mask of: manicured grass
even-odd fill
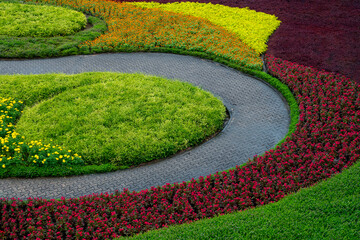
[[[70,35],[47,37],[37,34],[33,36],[12,36],[0,33],[0,58],[23,58],[46,57],[63,56],[89,53],[88,50],[79,48],[80,43],[94,39],[106,31],[107,27],[106,23],[102,19],[90,16],[86,19],[90,27],[81,31],[73,32]],[[36,8],[49,7],[51,6],[32,5],[15,3],[17,5]],[[60,9],[66,11],[71,11],[69,9],[53,7],[51,8]],[[38,33],[37,29],[34,29],[30,32]],[[67,23],[59,22],[65,25],[71,25],[71,23]],[[81,12],[81,16],[86,17]],[[5,5],[10,3],[1,3]]]
[[[61,7],[47,6],[44,5],[40,6],[29,5],[17,3],[1,2],[0,5],[0,35],[4,35],[18,37],[44,37],[63,36],[73,34],[86,27],[86,17],[83,13]]]
[[[235,213],[198,221],[189,224],[185,224],[148,232],[129,239],[360,239],[360,162],[359,162],[348,169],[337,175],[312,187],[302,189],[298,192],[288,196],[278,202],[240,212]]]
[[[71,146],[72,150],[81,155],[87,165],[109,163],[123,167],[128,167],[160,158],[164,158],[177,152],[199,143],[222,127],[225,116],[225,108],[221,101],[216,98],[211,94],[184,82],[168,80],[156,77],[128,74],[97,73],[90,77],[94,79],[103,74],[102,79],[110,79],[105,83],[99,83],[68,90],[50,99],[41,102],[30,108],[26,108],[17,125],[17,131],[28,139],[40,139],[47,143],[52,139],[54,143],[65,146]],[[72,78],[84,78],[80,74]],[[45,84],[51,85],[51,81]]]
[[[200,143],[207,137],[213,134],[222,127],[225,116],[225,108],[221,102],[211,94],[184,82],[167,80],[162,78],[133,74],[103,73],[88,73],[76,75],[62,75],[56,74],[20,76],[0,76],[1,95],[13,97],[24,100],[26,107],[22,116],[17,124],[16,132],[26,137],[24,141],[41,140],[44,144],[51,143],[66,147],[82,156],[86,165],[112,164],[120,168],[125,168],[152,160],[166,157],[189,147]]]

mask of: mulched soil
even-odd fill
[[[248,7],[254,10],[276,15],[282,22],[278,30],[271,36],[267,53],[276,57],[298,63],[303,65],[310,66],[328,71],[340,73],[360,83],[360,1],[356,0],[255,0],[236,0],[232,1],[218,0],[199,0],[196,2],[210,2],[214,4],[221,4],[233,7]],[[170,2],[178,2],[181,0],[149,0],[163,3]],[[126,0],[129,1],[138,1],[136,0]]]

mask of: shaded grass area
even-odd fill
[[[299,63],[300,64],[343,74],[360,83],[360,47],[358,43],[360,36],[359,26],[360,24],[360,1],[321,0],[315,1],[295,1],[273,0],[260,0],[256,1],[244,0],[225,1],[221,0],[200,0],[202,1],[189,0],[192,2],[198,2],[218,4],[234,7],[249,7],[250,9],[275,15],[282,21],[281,25],[269,39],[267,53],[280,58]],[[177,2],[184,2],[177,0],[148,0],[162,3]],[[127,2],[133,2],[134,0],[130,0]],[[135,0],[141,2],[145,0]]]
[[[225,108],[221,102],[211,94],[184,82],[172,81],[157,77],[145,76],[138,74],[101,73],[85,73],[74,75],[55,74],[35,75],[0,75],[0,95],[6,97],[14,97],[23,100],[25,105],[24,116],[20,119],[17,132],[26,136],[26,141],[39,140],[49,143],[51,138],[55,143],[66,147],[82,155],[87,166],[83,169],[79,166],[66,167],[58,173],[52,169],[33,171],[35,166],[29,166],[32,171],[28,171],[24,168],[7,168],[2,171],[2,177],[11,176],[22,176],[31,177],[48,175],[57,176],[78,173],[100,172],[125,168],[152,160],[166,157],[189,147],[200,143],[207,137],[211,136],[222,127],[225,116]]]
[[[91,40],[93,40],[101,35],[108,29],[105,21],[96,17],[90,16],[87,18],[88,28],[70,35],[65,36],[43,37],[20,37],[5,35],[0,35],[0,58],[33,58],[38,57],[42,58],[47,57],[64,56],[71,55],[88,54],[90,50],[79,48],[80,43]],[[7,1],[6,2],[16,3],[20,1]]]
[[[109,163],[123,167],[128,167],[156,159],[164,158],[177,152],[200,143],[207,137],[212,135],[222,127],[225,116],[225,108],[221,101],[211,94],[184,82],[167,80],[157,77],[123,74],[96,73],[92,78],[102,75],[102,79],[110,79],[105,83],[93,84],[66,91],[54,97],[25,110],[17,125],[17,131],[28,139],[40,139],[45,142],[49,142],[51,138],[54,143],[65,146],[71,146],[72,150],[81,155],[87,165]],[[75,75],[74,79],[83,77]],[[48,80],[47,84],[52,84]]]
[[[185,224],[148,232],[129,239],[360,239],[360,233],[360,161],[348,169],[327,180],[288,196],[278,202],[236,213],[220,216],[210,219],[201,220],[190,224]]]

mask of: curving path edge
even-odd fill
[[[48,59],[18,60],[8,60],[0,61],[0,74],[29,74],[60,73],[73,74],[83,72],[99,72],[103,71],[150,74],[189,82],[206,90],[221,98],[230,113],[230,119],[223,131],[214,138],[203,144],[190,150],[166,159],[130,169],[107,173],[68,177],[54,178],[19,179],[18,178],[0,179],[0,198],[45,198],[49,199],[63,197],[67,198],[78,197],[95,193],[109,193],[127,188],[131,191],[137,191],[170,183],[186,181],[234,167],[243,163],[254,156],[261,154],[273,147],[287,134],[290,121],[289,109],[287,103],[277,91],[264,82],[225,66],[211,61],[189,56],[160,53],[116,53],[107,54],[76,56]]]

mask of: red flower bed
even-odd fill
[[[158,228],[254,207],[279,200],[287,194],[308,186],[339,172],[360,158],[360,97],[359,92],[360,86],[344,77],[267,56],[268,68],[271,73],[287,84],[297,98],[300,108],[300,119],[295,133],[281,146],[267,152],[262,156],[258,156],[242,168],[238,167],[228,172],[217,173],[213,176],[201,177],[188,183],[168,185],[139,192],[130,192],[126,190],[112,194],[91,195],[72,199],[53,200],[31,199],[27,201],[0,199],[0,239],[103,239],[127,235]]]
[[[270,37],[268,51],[269,54],[305,65],[340,73],[360,83],[360,64],[359,60],[360,52],[360,47],[358,43],[360,38],[360,1],[350,1],[328,0],[306,1],[264,0],[259,0],[255,1],[249,0],[201,0],[196,2],[220,4],[232,7],[248,7],[254,10],[276,15],[282,22],[278,30]],[[130,2],[135,1],[153,1],[162,3],[175,2],[183,2],[180,0],[126,0]]]

